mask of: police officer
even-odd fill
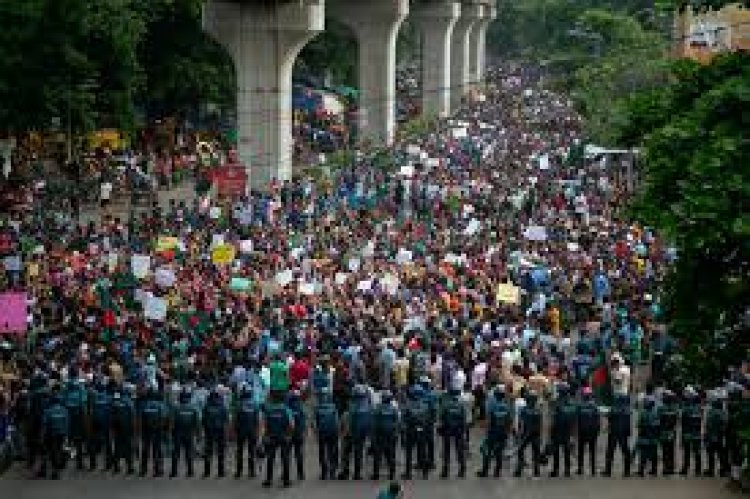
[[[185,458],[188,478],[193,476],[194,442],[195,435],[198,427],[198,412],[191,402],[191,393],[185,389],[179,394],[179,402],[173,410],[172,421],[172,437],[173,443],[171,461],[171,470],[170,477],[173,478],[177,476],[177,471],[180,453],[182,451]]]
[[[141,453],[140,474],[141,478],[147,474],[149,455],[154,459],[154,477],[162,476],[163,472],[162,467],[162,449],[164,425],[166,414],[166,407],[162,400],[158,391],[153,388],[148,389],[144,403],[141,409]]]
[[[225,477],[225,471],[226,427],[228,420],[228,414],[222,397],[215,388],[210,393],[203,411],[203,415],[202,419],[206,446],[204,456],[204,470],[203,477],[206,478],[211,475],[211,462],[213,458],[215,449],[218,460],[218,477]]]
[[[638,420],[638,436],[636,444],[636,448],[639,455],[639,461],[638,476],[643,477],[646,467],[650,465],[650,470],[649,474],[653,476],[657,475],[657,455],[659,431],[659,418],[656,410],[655,401],[653,397],[649,395],[645,399]]]
[[[438,395],[435,389],[431,385],[431,379],[427,376],[423,376],[419,381],[419,386],[421,390],[422,396],[427,405],[429,418],[424,430],[424,435],[420,437],[423,438],[425,442],[427,450],[427,459],[430,471],[436,469],[435,450],[435,428],[438,416]]]
[[[688,386],[685,390],[684,397],[684,407],[681,418],[683,457],[682,465],[680,475],[687,476],[691,461],[691,454],[694,458],[695,462],[695,473],[697,477],[702,473],[701,434],[701,427],[702,419],[700,403],[698,395],[692,387]]]
[[[514,477],[520,477],[525,466],[525,452],[527,447],[531,446],[532,454],[533,473],[536,478],[540,475],[540,458],[542,415],[541,411],[538,405],[538,397],[536,393],[532,391],[526,395],[526,404],[521,410],[519,415],[520,421],[520,443],[517,452],[517,462],[516,469],[514,473]]]
[[[318,457],[321,471],[320,480],[335,479],[335,474],[338,467],[339,435],[339,429],[340,425],[338,413],[336,406],[333,401],[330,388],[325,387],[320,389],[319,394],[319,400],[314,412],[315,416],[315,427],[317,431],[318,443]]]
[[[381,402],[376,408],[373,415],[373,439],[374,455],[372,480],[379,480],[381,459],[388,465],[389,479],[391,481],[395,480],[397,437],[400,425],[400,416],[391,392],[386,390],[381,393]]]
[[[557,388],[558,398],[554,410],[551,432],[551,450],[553,453],[553,469],[549,476],[554,477],[559,476],[560,453],[562,452],[564,459],[564,473],[566,477],[570,476],[570,461],[571,438],[576,416],[576,409],[569,397],[569,389],[567,384],[559,384]]]
[[[354,468],[354,480],[361,480],[361,474],[365,447],[372,431],[372,410],[368,396],[367,388],[362,385],[356,385],[353,390],[353,398],[345,418],[345,437],[343,466],[338,478],[342,480],[348,480],[350,473],[350,463],[353,454]]]
[[[425,395],[421,385],[411,386],[408,392],[408,400],[404,408],[403,418],[404,422],[405,466],[405,471],[401,478],[409,481],[412,477],[412,470],[414,450],[416,450],[417,458],[417,469],[422,471],[423,478],[427,478],[430,468],[428,442],[428,433],[431,426],[432,415]]]
[[[294,417],[290,409],[279,399],[280,395],[272,392],[272,397],[263,410],[263,437],[267,461],[266,466],[266,478],[262,485],[267,488],[271,486],[273,475],[273,471],[276,454],[280,453],[282,468],[282,482],[284,487],[290,486],[289,473],[289,440],[294,430]]]
[[[705,438],[708,466],[704,473],[705,476],[712,477],[715,475],[715,469],[716,461],[718,458],[720,469],[720,476],[724,477],[728,475],[728,469],[724,439],[726,431],[728,417],[723,405],[723,401],[718,393],[714,393],[706,415]]]
[[[622,454],[624,467],[624,477],[630,476],[631,458],[631,452],[629,446],[629,439],[632,425],[630,401],[629,396],[622,394],[617,394],[614,399],[613,405],[609,412],[608,419],[609,430],[607,440],[605,470],[603,475],[608,477],[611,476],[614,453],[618,446]]]
[[[102,379],[98,378],[95,382],[89,398],[90,403],[91,427],[89,438],[89,463],[91,472],[97,468],[97,457],[103,447],[105,454],[105,465],[107,470],[111,470],[113,459],[111,433],[110,434],[111,422],[111,410],[112,400],[109,392]]]
[[[487,433],[483,447],[484,448],[482,469],[476,475],[480,477],[487,477],[491,458],[495,459],[494,475],[495,479],[501,475],[503,455],[505,450],[508,434],[512,421],[510,408],[505,399],[505,393],[504,386],[500,385],[493,392],[486,405],[486,411],[488,423]]]
[[[237,438],[236,449],[236,467],[235,478],[240,478],[243,472],[244,458],[244,453],[247,449],[248,457],[248,469],[250,478],[255,478],[256,473],[255,458],[260,421],[260,406],[253,396],[253,392],[247,385],[241,389],[240,396],[235,415],[235,429]]]
[[[675,454],[676,432],[677,424],[679,417],[679,409],[676,396],[671,390],[667,390],[663,393],[662,400],[662,405],[658,408],[659,422],[659,441],[661,446],[663,469],[663,475],[670,476],[675,473]]]
[[[133,457],[133,442],[135,410],[133,402],[129,395],[118,389],[113,392],[111,426],[114,445],[113,468],[113,473],[119,473],[120,469],[120,461],[125,460],[128,474],[134,474]]]
[[[465,454],[466,412],[465,406],[460,398],[461,391],[452,387],[449,391],[441,411],[440,420],[439,433],[442,437],[443,445],[443,462],[441,478],[447,478],[449,474],[450,462],[450,450],[452,441],[456,452],[459,467],[458,478],[464,478],[466,465]]]
[[[743,393],[743,389],[741,385],[737,383],[730,383],[728,387],[727,416],[728,415],[726,436],[728,460],[731,467],[738,468],[742,465],[744,458],[743,454],[741,430],[746,423],[745,419]]]
[[[593,397],[592,389],[586,385],[581,391],[581,401],[577,408],[578,443],[577,450],[578,463],[577,474],[582,476],[583,472],[585,451],[588,449],[591,476],[597,475],[596,459],[597,451],[597,443],[601,425],[601,421],[599,409]]]
[[[49,393],[47,385],[47,379],[42,371],[37,371],[31,379],[29,389],[29,405],[28,409],[29,419],[26,429],[26,441],[28,453],[27,464],[29,468],[33,468],[36,463],[37,457],[41,455],[43,451],[43,443],[41,435],[41,430],[44,411],[48,404]]]
[[[40,478],[45,478],[47,473],[47,462],[49,461],[52,466],[52,479],[58,479],[60,470],[63,470],[65,459],[63,446],[70,429],[69,414],[67,409],[64,405],[59,393],[54,392],[50,398],[48,407],[44,410],[42,419],[41,430],[41,434],[45,452],[44,453],[41,468],[37,476]]]
[[[306,416],[300,394],[299,390],[292,390],[289,395],[288,400],[288,405],[294,417],[294,430],[291,436],[291,448],[296,465],[297,473],[297,478],[301,481],[305,479],[304,466],[304,443],[306,428]]]
[[[78,470],[83,470],[84,443],[85,435],[85,409],[87,401],[86,391],[82,384],[78,378],[78,370],[72,366],[69,373],[69,378],[65,385],[62,395],[64,403],[68,411],[69,421],[70,425],[68,433],[69,444],[75,448],[76,454],[76,466]]]

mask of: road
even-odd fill
[[[292,488],[284,489],[277,483],[271,490],[261,489],[259,477],[253,480],[246,478],[238,480],[231,478],[234,466],[228,462],[228,478],[186,479],[152,478],[141,479],[122,475],[114,476],[102,471],[90,473],[66,470],[61,481],[31,480],[29,472],[22,466],[17,466],[0,479],[0,497],[11,499],[81,499],[85,498],[128,499],[143,497],[151,499],[176,499],[245,498],[249,494],[270,498],[281,497],[292,499],[326,499],[339,497],[343,499],[376,498],[377,490],[385,486],[385,479],[378,483],[368,480],[357,482],[323,482],[318,480],[317,449],[314,443],[309,439],[305,454],[307,478],[304,482],[293,481]],[[477,479],[474,474],[479,465],[476,451],[469,460],[467,479],[440,480],[434,472],[428,481],[418,479],[405,483],[405,499],[461,499],[498,498],[531,499],[540,498],[571,499],[623,499],[646,498],[671,499],[722,499],[736,496],[726,488],[726,479],[717,479],[672,477],[638,478],[621,478],[620,467],[615,467],[615,477],[609,478],[597,477],[547,478],[545,473],[538,479],[529,477],[511,478],[510,463],[505,464],[504,477],[499,479]],[[196,459],[196,475],[202,474],[202,461]],[[169,473],[169,462],[165,459],[165,471]],[[369,476],[370,468],[369,462],[365,476]]]

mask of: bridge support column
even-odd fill
[[[455,25],[460,15],[460,3],[452,1],[444,1],[437,3],[424,4],[414,7],[412,17],[421,34],[422,40],[422,113],[427,116],[447,117],[450,113],[451,91],[451,39]]]
[[[460,107],[463,98],[468,90],[468,86],[471,80],[470,71],[470,59],[471,55],[470,46],[470,36],[475,24],[483,18],[485,6],[481,4],[463,4],[461,8],[461,15],[454,28],[452,39],[451,56],[451,111],[454,111]]]
[[[327,10],[328,14],[351,28],[355,33],[359,46],[359,82],[360,92],[359,129],[360,136],[365,142],[379,146],[392,144],[395,135],[396,125],[396,42],[399,28],[409,12],[409,0],[372,0],[362,1],[340,0],[328,0]]]
[[[226,49],[233,59],[237,76],[238,154],[247,168],[252,188],[265,189],[272,180],[282,181],[291,179],[293,162],[292,115],[292,71],[295,59],[306,43],[324,29],[324,0],[305,0],[278,4],[244,3],[221,0],[208,0],[203,11],[203,28]]]
[[[497,8],[494,6],[485,6],[482,19],[476,23],[470,34],[470,81],[480,85],[484,82],[486,66],[486,37],[487,31],[490,25],[497,17]]]

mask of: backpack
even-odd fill
[[[132,427],[132,415],[131,408],[125,400],[121,399],[115,399],[112,405],[113,419],[113,425],[117,430],[126,431]]]
[[[152,430],[159,428],[161,421],[161,411],[159,406],[157,402],[153,401],[147,401],[143,408],[143,416],[144,428]]]
[[[507,404],[503,403],[494,403],[490,405],[489,420],[489,429],[492,434],[506,434],[509,417],[509,410]]]
[[[420,401],[415,401],[408,406],[407,411],[408,424],[411,430],[422,431],[428,425],[430,418],[429,408],[426,402]]]
[[[243,433],[249,432],[253,429],[257,428],[258,416],[258,406],[252,399],[245,399],[241,400],[237,412],[236,421],[237,431]]]
[[[46,416],[47,430],[50,436],[63,437],[67,435],[68,429],[68,423],[69,423],[67,411],[63,408],[59,406],[55,406],[48,409]]]
[[[318,406],[316,410],[316,421],[319,434],[326,437],[336,436],[338,432],[338,414],[335,405],[330,403],[326,403]]]
[[[387,436],[394,435],[396,430],[398,415],[395,409],[392,405],[388,404],[389,405],[382,405],[377,411],[375,419],[375,430],[378,435]]]
[[[275,404],[268,408],[266,416],[267,429],[269,436],[277,438],[284,436],[288,429],[291,423],[288,412],[288,410],[285,405]]]
[[[106,393],[97,391],[93,394],[92,405],[92,417],[95,422],[99,423],[106,422],[110,414],[110,402],[109,397]]]
[[[212,403],[208,403],[205,408],[205,412],[204,421],[206,428],[217,431],[223,429],[224,425],[224,419],[223,406]]]
[[[65,396],[65,405],[68,410],[72,412],[76,412],[80,411],[83,405],[83,398],[82,393],[80,387],[76,387],[67,389]]]
[[[369,407],[364,404],[358,404],[351,412],[351,436],[358,438],[364,438],[369,434],[372,424],[372,415]]]
[[[455,431],[462,429],[465,424],[465,410],[463,404],[458,399],[450,399],[445,406],[444,419],[444,425],[448,430]]]

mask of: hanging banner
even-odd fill
[[[245,166],[238,164],[226,164],[215,169],[213,173],[213,181],[219,196],[224,197],[240,197],[245,195],[247,182],[247,172]]]

